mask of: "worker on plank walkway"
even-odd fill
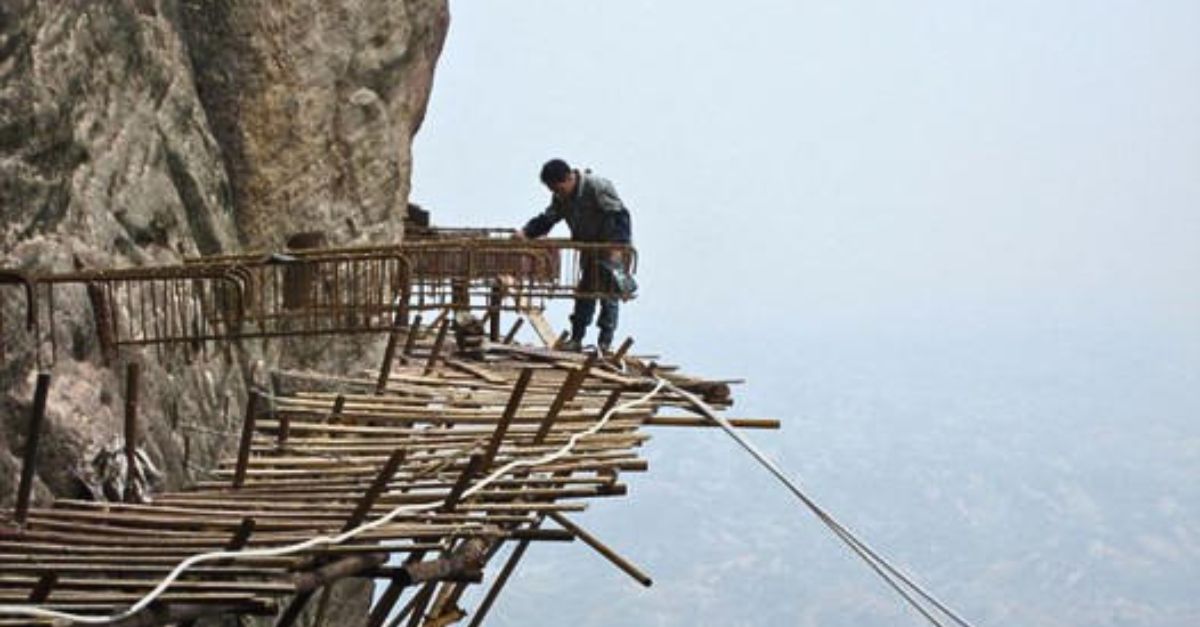
[[[552,159],[543,165],[540,176],[541,180],[552,192],[551,203],[543,212],[530,220],[516,234],[517,238],[536,238],[545,235],[561,220],[566,220],[573,241],[627,244],[631,242],[630,215],[611,182],[586,170],[572,169],[563,159]],[[595,252],[585,251],[580,257],[581,274],[571,318],[571,337],[562,348],[579,351],[595,312],[596,304],[595,292],[604,292],[612,296],[600,297],[600,313],[597,325],[600,330],[598,345],[604,352],[610,348],[618,322],[619,297],[630,297],[633,289],[631,279],[624,272],[621,256],[616,250],[600,259]]]

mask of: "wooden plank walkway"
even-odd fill
[[[210,615],[279,615],[276,625],[288,626],[322,586],[347,577],[370,578],[386,585],[368,624],[382,626],[408,591],[412,595],[401,611],[410,625],[449,625],[467,618],[479,625],[530,542],[584,541],[641,583],[650,581],[637,567],[566,518],[594,499],[627,495],[624,473],[648,470],[639,450],[650,438],[648,427],[708,427],[703,419],[678,414],[688,403],[662,391],[639,406],[615,411],[604,427],[587,434],[605,413],[654,390],[653,376],[662,376],[723,409],[731,404],[728,382],[687,377],[672,367],[631,356],[614,359],[486,340],[462,352],[430,327],[401,339],[405,348],[383,367],[355,373],[278,372],[281,392],[249,403],[239,448],[187,490],[154,495],[149,503],[102,503],[60,498],[49,507],[0,511],[0,604],[63,610],[93,617],[120,613],[154,587],[180,560],[202,552],[279,547],[324,535],[336,535],[404,507],[411,509],[342,543],[314,545],[294,554],[207,561],[186,571],[150,607],[119,625],[183,624]],[[466,586],[482,581],[484,569],[505,542],[517,542],[517,549],[492,580],[482,605],[469,614],[458,605]],[[488,474],[513,462],[531,463],[505,471],[483,489],[462,498]],[[50,624],[14,613],[0,614],[0,625]],[[734,420],[742,427],[776,428],[772,420]],[[578,442],[558,459],[537,461],[574,439]]]

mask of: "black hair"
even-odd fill
[[[541,181],[547,186],[561,182],[567,179],[571,171],[571,169],[567,162],[561,159],[556,158],[548,161],[544,164],[541,170],[540,177]]]

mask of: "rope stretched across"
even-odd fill
[[[960,627],[975,627],[890,563],[817,504],[770,459],[742,435],[724,418],[720,416],[697,396],[660,378],[658,382],[692,403],[703,415],[716,423],[756,460],[773,475],[830,529],[840,539],[895,591],[930,623],[939,627],[943,625],[933,614],[928,607],[923,606],[914,596],[919,597],[942,613]]]

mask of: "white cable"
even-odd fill
[[[438,503],[398,506],[382,517],[335,536],[318,536],[303,542],[278,547],[235,551],[219,551],[194,555],[182,561],[153,589],[125,611],[109,616],[86,616],[32,606],[0,605],[0,614],[12,614],[86,624],[106,624],[126,619],[146,608],[189,568],[197,564],[210,561],[248,557],[274,557],[292,554],[321,544],[338,545],[360,534],[387,524],[401,514],[418,512],[439,507]],[[515,468],[526,466],[530,467],[550,463],[568,454],[582,438],[598,433],[616,413],[634,408],[647,402],[659,393],[667,382],[660,379],[654,389],[643,396],[610,409],[598,422],[587,429],[571,435],[564,446],[541,457],[527,460],[515,460],[498,469],[463,492],[459,499],[465,500]]]
[[[935,607],[961,627],[975,627],[957,614],[877,553],[806,495],[797,484],[787,477],[777,464],[751,443],[724,418],[720,416],[698,397],[658,377],[659,382],[689,401],[704,415],[715,422],[743,448],[773,475],[825,524],[918,612],[934,625],[943,625],[908,592],[914,592]],[[907,586],[907,592],[900,582]]]

